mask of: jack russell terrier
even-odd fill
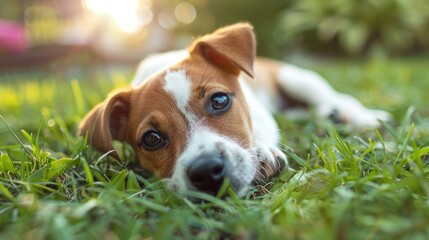
[[[223,28],[195,40],[188,50],[170,52],[149,57],[141,63],[131,87],[115,93],[91,110],[82,122],[79,131],[80,135],[88,134],[88,142],[97,150],[103,152],[112,151],[113,156],[118,157],[113,150],[112,140],[124,141],[132,146],[142,166],[164,181],[170,189],[186,195],[186,191],[200,191],[216,195],[226,178],[239,197],[245,195],[253,181],[263,181],[278,173],[288,165],[286,156],[279,148],[279,132],[277,124],[270,112],[281,111],[301,103],[314,108],[318,117],[325,118],[335,112],[339,120],[358,128],[379,126],[379,120],[389,120],[389,114],[383,111],[367,109],[352,97],[335,91],[323,78],[311,71],[273,60],[255,57],[255,39],[252,26],[245,22]]]

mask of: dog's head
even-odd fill
[[[116,93],[94,108],[84,119],[80,128],[80,134],[87,134],[91,145],[100,151],[105,152],[112,150],[112,140],[125,141],[133,147],[143,167],[154,173],[157,177],[165,179],[169,187],[180,192],[195,190],[216,194],[225,179],[229,179],[232,186],[239,195],[243,195],[256,177],[260,163],[251,150],[253,146],[252,125],[247,103],[238,79],[241,71],[253,77],[253,64],[255,56],[255,40],[252,27],[247,24],[236,24],[197,39],[189,49],[189,57],[165,70],[149,78],[139,88],[124,90]]]

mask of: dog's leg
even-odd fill
[[[327,81],[315,72],[297,67],[286,63],[280,70],[278,74],[278,82],[283,91],[288,95],[295,99],[306,103],[315,109],[317,116],[323,118],[331,117],[333,116],[335,120],[348,123],[357,128],[368,127],[374,127],[379,126],[379,120],[386,121],[390,120],[390,114],[380,110],[375,110],[366,108],[356,99],[349,95],[336,92],[328,83]]]

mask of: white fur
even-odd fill
[[[253,129],[253,133],[254,141],[255,145],[262,145],[277,146],[279,143],[279,132],[277,124],[269,111],[265,106],[261,104],[257,97],[247,83],[242,77],[240,80],[240,85],[245,97],[248,104],[252,122]]]
[[[259,100],[254,92],[243,78],[240,78],[240,85],[245,97],[248,104],[252,122],[253,130],[253,134],[254,146],[252,150],[253,154],[261,156],[259,160],[263,160],[268,161],[274,166],[276,165],[275,161],[278,159],[284,162],[285,166],[288,166],[287,158],[278,148],[280,141],[279,129],[277,124],[269,110]]]
[[[143,60],[140,64],[136,72],[136,74],[132,82],[132,87],[136,88],[140,85],[147,79],[154,74],[176,63],[181,61],[189,56],[189,52],[185,50],[179,50],[175,51],[172,51],[160,54],[155,54],[148,57]]]
[[[279,83],[283,90],[292,97],[298,100],[314,105],[325,102],[331,102],[335,100],[335,91],[321,76],[316,73],[312,71],[300,68],[296,66],[289,64],[285,64],[280,70],[278,74]]]
[[[181,112],[185,116],[189,123],[192,123],[196,121],[196,117],[188,108],[188,102],[191,96],[192,85],[190,80],[187,76],[185,70],[167,70],[167,71],[164,77],[165,79],[165,84],[164,89],[172,96],[175,101],[177,107]]]

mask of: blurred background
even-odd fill
[[[41,64],[45,67],[52,62],[64,61],[68,64],[93,58],[110,61],[131,63],[139,60],[148,54],[186,46],[194,36],[209,32],[221,26],[241,21],[248,21],[254,25],[258,40],[258,54],[281,59],[293,56],[311,55],[339,57],[397,56],[426,53],[429,48],[429,0],[325,0],[220,0],[216,1],[202,0],[77,0],[0,0],[0,66],[3,70],[19,67],[34,67]]]

